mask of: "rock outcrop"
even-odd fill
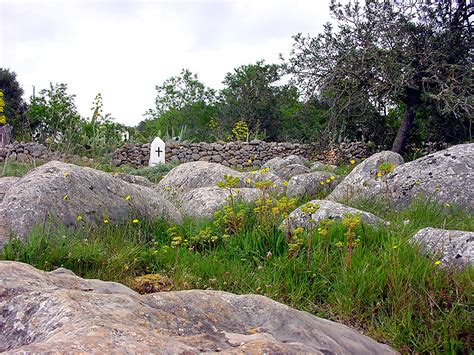
[[[19,180],[6,191],[3,202],[0,206],[0,215],[3,216],[9,231],[16,234],[19,238],[24,239],[34,226],[40,223],[44,223],[48,216],[57,224],[61,224],[67,227],[75,227],[87,222],[101,222],[106,219],[113,223],[145,217],[150,218],[163,218],[177,223],[182,219],[179,211],[168,201],[160,196],[155,190],[119,180],[104,172],[61,162],[53,161],[31,171]],[[4,244],[6,240],[2,238],[0,245]]]
[[[379,354],[397,354],[394,350],[367,337],[346,326],[319,318],[257,295],[236,295],[224,292],[199,290],[155,293],[146,295],[140,295],[120,284],[95,280],[85,280],[63,269],[56,272],[42,272],[26,264],[0,260],[0,352],[15,353],[98,353],[102,354],[119,353],[187,353],[210,352],[241,353]]]
[[[443,203],[455,204],[474,211],[474,143],[457,145],[404,164],[401,156],[392,152],[383,152],[375,154],[357,166],[334,190],[328,197],[329,200],[338,202],[369,197],[378,196],[392,202],[396,206],[402,207],[407,205],[416,198],[422,196]],[[392,164],[393,171],[384,173],[382,177],[376,176],[383,163]]]
[[[329,172],[321,171],[314,172],[298,175],[291,178],[288,183],[286,194],[290,197],[300,197],[305,196],[312,197],[316,197],[319,192],[325,189],[330,191],[335,188],[340,181],[340,177]]]
[[[260,196],[260,191],[255,188],[255,182],[267,180],[272,182],[272,188],[277,193],[284,193],[284,184],[281,178],[270,172],[255,171],[251,172],[240,172],[216,163],[202,162],[195,162],[182,164],[174,168],[157,184],[155,189],[159,194],[164,196],[183,212],[188,215],[198,217],[211,217],[214,211],[224,205],[229,194],[226,190],[217,187],[218,183],[224,180],[225,176],[239,177],[239,181],[236,187],[241,198],[246,201],[253,201]]]
[[[405,162],[399,154],[388,151],[384,151],[371,156],[356,166],[338,186],[333,191],[327,198],[332,201],[339,202],[355,199],[366,198],[376,196],[382,197],[387,195],[389,191],[384,177],[378,177],[377,174],[382,164],[390,165],[394,169]]]
[[[375,226],[385,223],[385,221],[371,213],[348,207],[332,201],[324,200],[313,200],[308,202],[314,206],[319,206],[313,214],[302,212],[301,206],[289,214],[288,218],[290,223],[291,229],[294,229],[300,227],[305,228],[309,226],[311,220],[314,221],[314,226],[318,225],[320,221],[328,219],[331,220],[336,220],[343,219],[347,214],[355,215],[359,214],[363,223]],[[287,228],[288,222],[285,218],[281,226],[283,229]]]
[[[390,198],[399,205],[408,205],[416,196],[424,196],[442,203],[455,204],[474,211],[474,143],[457,145],[449,148],[429,155],[397,167],[392,173],[387,176],[387,184],[391,193]]]
[[[218,210],[228,203],[231,192],[227,189],[216,187],[204,187],[191,190],[183,195],[181,205],[181,210],[183,214],[190,217],[203,218],[209,218]],[[233,196],[236,201],[252,202],[262,196],[260,190],[253,188],[234,188],[232,191]]]
[[[449,230],[430,228],[424,228],[418,232],[412,237],[411,242],[420,245],[421,252],[429,255],[441,261],[441,267],[449,267],[462,268],[468,266],[474,266],[474,232],[455,230]]]
[[[305,165],[307,160],[296,155],[291,155],[283,158],[277,157],[272,159],[267,162],[263,165],[263,168],[269,168],[271,172],[275,174],[281,178],[287,180],[294,176],[306,173],[310,171]]]

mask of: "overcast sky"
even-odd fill
[[[98,92],[102,93],[105,113],[111,113],[120,124],[135,125],[143,119],[144,112],[153,106],[155,91],[154,87],[170,77],[179,74],[182,68],[187,68],[198,75],[200,80],[212,88],[219,89],[226,73],[241,65],[253,63],[263,58],[267,63],[279,63],[279,53],[288,53],[293,42],[291,36],[299,32],[315,35],[322,30],[322,25],[329,20],[328,0],[207,0],[193,1],[127,0],[0,0],[0,66],[15,71],[28,99],[32,93],[32,85],[36,86],[36,92],[49,86],[49,82],[68,84],[69,92],[76,95],[76,103],[82,116],[89,117],[92,101]]]

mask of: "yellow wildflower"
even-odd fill
[[[138,219],[134,219],[132,222],[135,224],[139,222],[139,220]]]
[[[252,163],[252,160],[250,159],[249,158],[248,163]]]
[[[69,200],[69,198],[67,194],[65,196],[64,194],[63,200],[65,201]]]
[[[394,246],[391,248],[396,249],[398,248],[398,245],[392,245]]]
[[[320,181],[320,184],[323,185],[326,183],[324,181]]]
[[[440,265],[443,263],[439,260],[434,263],[436,265]]]
[[[354,165],[356,163],[355,160],[352,159],[350,162],[351,165]]]
[[[283,185],[286,187],[290,184],[289,183],[288,181],[284,181]]]
[[[62,174],[64,174],[64,177],[66,177],[70,176],[70,173],[67,171],[66,171]]]
[[[333,175],[329,178],[332,180],[336,179],[335,178],[335,176]]]
[[[172,189],[170,187],[166,187],[165,189],[166,191],[170,191]]]
[[[251,179],[249,177],[247,180],[246,178],[246,183],[249,184],[251,183]]]
[[[326,182],[329,183],[332,181],[328,178],[327,180],[326,178]]]
[[[82,220],[82,216],[80,215],[78,215],[76,219],[78,220],[76,221],[81,221]]]
[[[125,198],[126,202],[127,201],[131,200],[131,195],[127,195]]]
[[[381,172],[377,172],[377,177],[382,177],[382,173]]]
[[[103,223],[104,221],[104,224],[108,224],[109,222],[109,220],[108,219],[104,219]]]

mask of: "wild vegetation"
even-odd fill
[[[268,64],[263,61],[238,67],[225,76],[223,90],[217,91],[200,82],[197,75],[186,69],[156,86],[156,100],[137,127],[125,127],[103,112],[102,96],[98,94],[93,101],[90,117],[81,117],[66,84],[52,84],[26,102],[22,99],[23,92],[12,70],[0,68],[0,90],[3,94],[0,124],[13,124],[15,140],[39,141],[53,151],[94,157],[93,161],[75,163],[110,172],[122,172],[145,177],[156,184],[175,164],[164,164],[151,168],[113,167],[106,155],[123,143],[122,135],[127,131],[131,142],[148,142],[157,135],[165,139],[178,136],[180,140],[244,140],[259,139],[329,143],[362,138],[402,153],[410,143],[416,146],[431,140],[454,143],[472,140],[473,95],[470,10],[464,2],[436,2],[435,6],[418,3],[403,6],[384,1],[369,1],[342,6],[331,0],[331,11],[338,25],[326,25],[324,32],[314,37],[295,36],[292,55],[278,64]],[[347,202],[351,206],[376,214],[387,222],[376,227],[363,224],[359,215],[347,215],[340,221],[310,222],[307,228],[295,228],[285,219],[299,205],[304,213],[312,214],[320,207],[307,196],[299,200],[278,195],[271,181],[247,181],[260,190],[261,197],[253,203],[241,203],[234,193],[239,178],[227,176],[217,185],[230,193],[229,202],[210,219],[189,219],[178,225],[137,216],[122,224],[115,224],[106,218],[93,225],[87,224],[77,215],[78,228],[70,229],[44,224],[36,227],[24,242],[13,237],[0,253],[0,260],[22,261],[43,270],[65,267],[82,277],[121,282],[145,293],[148,285],[137,285],[136,277],[146,275],[166,282],[158,285],[164,290],[213,289],[242,294],[254,293],[264,295],[295,308],[354,327],[372,338],[389,344],[403,353],[468,353],[474,346],[472,337],[473,269],[455,270],[433,256],[424,256],[409,240],[420,228],[429,227],[474,231],[474,218],[471,212],[457,206],[419,199],[403,210],[393,210],[380,195],[377,199]],[[0,163],[1,176],[22,176],[43,161]],[[382,180],[395,168],[390,163],[380,164],[376,176]],[[337,167],[334,174],[347,175],[355,165],[353,160],[350,165]],[[330,192],[328,187],[312,198],[324,198]],[[327,186],[333,182],[330,177],[319,184]]]
[[[408,144],[418,146],[423,142],[440,141],[454,144],[472,139],[473,89],[471,70],[473,58],[471,48],[472,24],[469,20],[472,10],[465,1],[424,3],[412,2],[366,1],[363,5],[354,1],[345,5],[333,0],[329,8],[335,22],[326,25],[324,31],[314,37],[295,35],[291,56],[276,64],[268,64],[263,61],[241,66],[226,74],[223,80],[224,88],[219,91],[207,87],[188,69],[156,86],[156,101],[135,129],[114,123],[111,115],[102,113],[102,99],[100,93],[94,98],[91,117],[80,117],[66,84],[52,84],[25,103],[22,98],[23,92],[13,71],[0,67],[0,88],[5,94],[5,118],[13,125],[15,138],[21,140],[37,140],[57,150],[99,157],[122,143],[122,132],[127,131],[132,141],[147,142],[158,135],[164,138],[176,137],[199,141],[233,139],[232,131],[241,121],[250,129],[246,139],[258,139],[328,143],[362,139],[403,152]]]
[[[180,225],[171,225],[162,221],[145,220],[139,217],[120,225],[113,225],[106,219],[97,226],[84,225],[76,230],[39,227],[30,235],[28,242],[12,239],[0,254],[1,259],[22,261],[44,270],[66,267],[82,277],[116,281],[136,287],[135,277],[147,274],[159,274],[156,279],[169,281],[160,287],[176,290],[198,288],[223,290],[240,294],[251,293],[262,294],[299,309],[353,326],[379,341],[386,342],[403,352],[463,352],[471,348],[470,331],[473,269],[459,271],[439,267],[439,260],[420,255],[416,247],[407,241],[419,229],[427,226],[474,231],[473,215],[457,207],[440,205],[427,201],[417,201],[405,210],[397,212],[376,201],[361,201],[358,206],[376,213],[387,221],[387,225],[376,227],[364,225],[358,216],[347,216],[340,222],[328,221],[306,228],[289,229],[281,223],[296,206],[297,200],[273,195],[271,183],[263,182],[256,186],[266,193],[254,204],[243,204],[231,196],[229,203],[210,220],[188,220]],[[236,178],[228,177],[218,185],[222,188],[231,188],[237,183]],[[304,204],[303,211],[310,214],[319,208],[316,204]]]

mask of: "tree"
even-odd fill
[[[364,115],[375,110],[382,120],[389,108],[402,107],[403,111],[391,149],[399,153],[403,152],[417,114],[426,107],[435,108],[438,114],[454,120],[451,124],[464,125],[465,137],[473,138],[470,127],[474,111],[472,72],[473,53],[471,49],[472,31],[469,16],[473,14],[466,1],[425,2],[405,2],[411,5],[396,5],[388,1],[366,0],[362,7],[357,1],[343,5],[335,0],[331,0],[330,10],[337,24],[337,31],[328,22],[323,32],[316,37],[303,37],[300,33],[294,37],[295,41],[287,67],[288,73],[292,73],[298,85],[308,96],[328,94],[332,113],[327,132],[334,135],[339,122],[352,119],[352,114]]]
[[[251,130],[255,131],[260,129],[264,130],[269,137],[274,139],[278,130],[277,126],[279,122],[278,101],[281,92],[281,88],[275,84],[281,77],[280,67],[275,64],[265,64],[264,61],[258,61],[256,64],[244,65],[237,68],[231,73],[227,73],[223,82],[226,87],[220,91],[220,99],[221,107],[220,112],[221,118],[228,126],[232,126],[238,121],[242,121],[246,122]]]
[[[77,111],[75,103],[75,95],[68,94],[67,89],[67,84],[54,84],[50,83],[50,88],[41,90],[38,96],[31,99],[31,103],[27,115],[36,128],[35,135],[36,140],[51,147],[56,146],[55,148],[65,153],[69,153],[79,141],[79,131],[81,127],[81,118]]]
[[[3,98],[5,102],[4,113],[7,119],[7,123],[13,126],[13,133],[15,137],[21,137],[27,135],[31,132],[31,128],[26,118],[26,114],[27,106],[22,97],[24,92],[16,78],[16,73],[10,70],[11,69],[0,68],[0,89],[4,94]]]
[[[174,76],[164,81],[162,85],[156,87],[157,95],[155,101],[155,107],[146,112],[147,119],[139,124],[139,128],[146,137],[160,135],[171,135],[187,127],[189,134],[196,139],[204,139],[208,134],[208,125],[210,120],[216,115],[215,100],[215,91],[207,87],[198,80],[198,76],[187,69],[183,69],[179,76]]]

